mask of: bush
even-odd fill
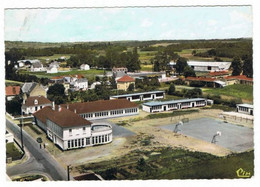
[[[170,95],[174,95],[175,91],[175,85],[173,84],[171,84],[169,88],[168,93]]]
[[[207,84],[205,82],[199,81],[191,81],[190,84],[191,87],[203,87]]]

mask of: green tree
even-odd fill
[[[50,101],[55,101],[56,104],[62,104],[66,102],[65,89],[63,85],[64,84],[57,84],[57,83],[49,87],[48,92],[47,90],[47,95],[48,99],[52,100]]]
[[[170,95],[174,95],[175,93],[175,85],[173,84],[171,84],[169,88],[168,93]]]
[[[189,66],[186,66],[184,69],[184,76],[187,77],[196,77],[195,71]]]
[[[242,67],[241,60],[239,57],[235,57],[232,62],[231,66],[233,70],[232,73],[233,76],[240,75],[242,71]]]
[[[135,86],[133,85],[135,84],[130,84],[127,90],[131,92],[134,91]]]
[[[242,57],[243,59],[243,63],[244,61],[243,66],[243,75],[247,75],[245,76],[252,78],[253,76],[253,64],[252,55],[244,55],[246,56]]]
[[[188,66],[187,61],[185,58],[181,57],[179,58],[178,59],[176,63],[176,72],[180,74],[179,75],[184,72],[185,67]]]

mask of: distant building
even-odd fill
[[[118,90],[122,90],[127,91],[127,90],[131,84],[134,84],[135,86],[135,79],[127,75],[124,76],[117,80],[117,88]]]
[[[87,64],[82,64],[80,67],[81,70],[90,70],[90,66]]]
[[[101,82],[97,81],[97,82],[92,83],[89,89],[95,89],[96,85],[101,85]]]
[[[74,81],[71,83],[70,82],[71,87],[75,89],[76,90],[87,90],[88,88],[88,80],[85,78],[82,78],[78,79]]]
[[[76,113],[82,117],[88,120],[104,119],[111,118],[126,116],[133,115],[137,115],[139,112],[138,105],[129,101],[125,99],[121,99],[117,100],[102,100],[90,102],[78,103],[66,104],[60,105]]]
[[[132,102],[139,101],[154,100],[159,99],[163,99],[165,96],[165,91],[147,91],[149,92],[134,93],[130,94],[118,95],[110,96],[110,100],[117,99],[126,99]]]
[[[53,67],[48,67],[47,69],[47,73],[58,73],[58,68],[55,66],[51,66]]]
[[[72,111],[69,110],[65,107],[60,106],[56,107],[54,105],[51,107],[46,107],[39,111],[33,114],[35,118],[36,125],[42,128],[46,133],[49,139],[51,139],[53,143],[59,146],[63,150],[79,148],[96,145],[105,144],[112,142],[112,126],[105,122],[99,122],[93,123],[81,117]]]
[[[246,104],[237,104],[236,107],[237,112],[250,115],[253,115],[253,109],[254,111],[253,106],[254,105]]]
[[[112,72],[113,76],[115,79],[116,80],[117,80],[122,77],[126,75],[128,71],[128,69],[124,67],[120,67],[118,68],[114,67],[113,69],[112,67]]]
[[[30,70],[32,72],[39,72],[46,71],[46,68],[44,67],[43,66],[40,62],[36,62],[32,64]]]
[[[207,77],[220,78],[222,78],[229,75],[229,72],[226,70],[222,71],[213,71],[208,73]]]
[[[203,82],[207,85],[205,86],[211,87],[215,87],[213,88],[220,87],[225,87],[226,85],[226,83],[215,78],[209,77],[189,77],[185,78],[185,80],[186,84],[190,85],[192,81],[193,82]]]
[[[9,101],[13,99],[13,98],[21,93],[21,87],[19,86],[8,86],[5,88],[6,96],[7,100]]]
[[[240,75],[236,76],[227,76],[223,78],[227,85],[240,84],[253,85],[253,78],[248,78],[247,76],[243,75]]]
[[[207,99],[201,98],[192,98],[190,99],[173,100],[169,101],[155,101],[149,102],[142,104],[142,109],[145,111],[150,113],[167,111],[174,110],[190,108],[198,107],[202,107],[207,105]],[[210,102],[211,104],[213,103],[211,102]]]
[[[47,97],[46,89],[41,85],[34,82],[27,82],[29,83],[24,83],[24,85],[22,87],[22,92],[26,94],[27,97],[32,96],[42,96]]]
[[[22,109],[23,114],[32,114],[41,109],[47,106],[52,106],[52,102],[43,96],[33,96],[29,97],[25,100],[23,100]]]

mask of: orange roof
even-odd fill
[[[52,102],[43,96],[31,96],[30,98],[29,96],[25,102],[25,106],[37,106],[47,104],[51,104]],[[36,105],[35,100],[37,100],[37,104]]]
[[[51,78],[52,80],[63,79],[64,76],[56,76]]]
[[[253,78],[249,78],[244,75],[240,75],[236,76],[229,76],[223,77],[228,80],[232,79],[243,80],[249,81],[253,81]]]
[[[213,82],[217,79],[213,78],[199,77],[187,77],[186,80],[195,81],[202,81]]]
[[[228,73],[228,71],[218,71],[214,72],[210,72],[209,75],[212,76],[225,75],[229,74]]]
[[[84,78],[86,78],[81,74],[78,74],[74,75],[70,75],[70,77],[75,77],[79,79]]]
[[[117,82],[134,82],[135,80],[135,79],[127,75],[124,75],[124,76],[117,80]]]
[[[20,86],[7,86],[5,90],[6,92],[6,96],[10,96],[19,95],[20,93]]]

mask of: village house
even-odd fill
[[[70,83],[71,86],[69,87],[75,89],[76,91],[79,90],[87,90],[88,88],[88,80],[85,78],[82,78],[78,79]]]
[[[87,64],[82,64],[80,67],[81,70],[90,70],[90,66]]]
[[[140,101],[153,100],[160,99],[164,99],[165,95],[165,91],[150,91],[148,92],[135,93],[129,94],[118,95],[110,96],[110,100],[117,99],[126,99],[132,102]]]
[[[48,106],[52,106],[52,105],[51,101],[46,98],[43,96],[31,96],[29,97],[25,100],[23,100],[22,109],[22,113],[24,114],[28,114],[26,115],[32,114],[39,110],[40,110],[45,107]]]
[[[35,118],[35,122],[37,126],[41,127],[46,133],[49,139],[51,139],[53,143],[59,146],[63,150],[79,148],[96,145],[105,144],[112,142],[112,126],[105,122],[91,122],[83,118],[72,111],[68,110],[66,107],[56,106],[53,103],[53,107],[46,107],[39,111],[33,114]]]
[[[101,82],[97,81],[95,82],[93,82],[90,87],[89,89],[95,89],[95,88],[97,85],[101,85]]]
[[[185,78],[185,83],[189,85],[193,82],[201,82],[206,83],[204,84],[208,87],[215,87],[213,88],[220,87],[224,87],[226,86],[225,82],[221,81],[218,79],[211,77],[189,77]]]
[[[127,75],[124,76],[117,80],[117,88],[118,90],[122,90],[127,91],[127,90],[131,84],[135,85],[135,79]]]
[[[30,70],[32,72],[39,72],[46,71],[46,68],[44,67],[43,66],[40,62],[36,62],[32,64]]]
[[[26,94],[27,97],[32,96],[42,96],[47,97],[47,92],[45,87],[37,83],[33,82],[27,82],[29,83],[24,83],[24,85],[22,87],[22,91],[25,95]]]
[[[223,78],[227,85],[240,84],[253,85],[253,78],[250,78],[244,75],[239,75],[237,76],[227,76]]]
[[[120,68],[113,67],[112,70],[112,74],[115,79],[116,80],[117,80],[122,77],[126,75],[128,71],[129,70],[125,67],[118,67]]]
[[[208,104],[213,104],[213,102],[212,100],[208,100],[204,98],[193,98],[189,99],[185,99],[166,101],[153,101],[145,103],[142,104],[142,110],[150,113],[168,111],[182,109],[192,108],[197,107],[202,107],[207,105]]]
[[[88,120],[92,120],[103,119],[119,117],[134,115],[137,115],[139,112],[138,105],[129,101],[125,99],[121,99],[117,100],[102,100],[90,102],[79,103],[65,104],[60,105],[76,113],[82,117]]]
[[[21,87],[19,86],[7,86],[5,89],[6,94],[6,98],[9,102],[11,100],[16,96],[18,96],[21,92]]]
[[[47,73],[58,73],[58,68],[55,66],[51,66],[53,67],[48,67],[47,69]]]

